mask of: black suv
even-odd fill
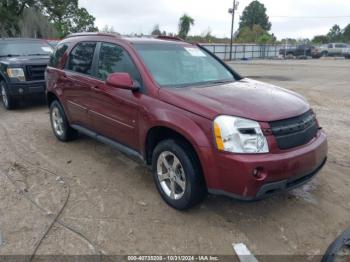
[[[34,96],[40,96],[44,97],[45,93],[45,82],[44,77],[46,67],[53,49],[45,40],[31,39],[17,39],[0,39],[0,86],[2,101],[6,109],[14,109],[20,100],[26,98]]]

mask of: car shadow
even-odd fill
[[[43,108],[43,107],[47,106],[46,99],[41,97],[35,97],[33,98],[19,101],[18,106],[16,109],[16,111],[26,110],[31,109]]]

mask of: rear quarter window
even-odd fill
[[[60,64],[65,53],[68,49],[69,48],[69,44],[67,43],[62,44],[58,45],[53,53],[50,58],[49,65],[49,66],[57,68]]]

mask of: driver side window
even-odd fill
[[[114,44],[102,43],[101,45],[98,64],[97,73],[97,77],[102,80],[106,80],[109,74],[118,72],[123,73],[129,73],[132,78],[140,83],[141,81],[140,75],[136,67],[130,57],[128,53],[121,47]]]

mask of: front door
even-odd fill
[[[89,112],[94,124],[94,129],[100,134],[136,150],[139,148],[138,139],[138,109],[139,101],[142,95],[141,93],[128,90],[119,89],[108,85],[105,82],[109,74],[116,72],[122,72],[129,73],[134,81],[141,82],[140,74],[126,50],[117,45],[108,43],[101,43],[100,46],[96,72],[96,76],[99,80],[99,84],[95,86],[92,96],[92,106]]]

